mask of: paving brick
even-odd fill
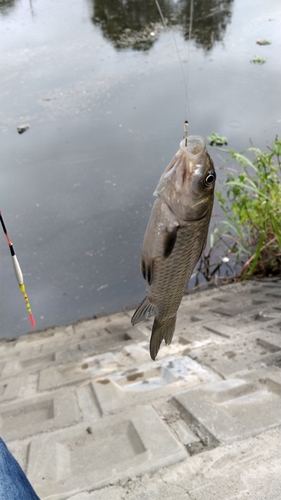
[[[280,496],[281,481],[280,476],[281,458],[279,445],[281,437],[280,429],[273,429],[254,438],[250,438],[224,447],[219,447],[213,450],[189,458],[181,464],[177,464],[163,473],[161,478],[164,484],[169,485],[176,484],[191,500],[278,500]],[[138,491],[134,491],[135,497],[127,495],[125,499],[142,498],[137,496]],[[146,491],[151,489],[152,478],[146,486]],[[159,500],[162,498],[156,494],[153,500]],[[172,493],[171,498],[176,498]]]
[[[76,392],[79,406],[82,417],[85,420],[98,420],[102,417],[103,413],[99,403],[94,392],[91,384],[87,383],[80,386],[76,389]]]
[[[28,439],[11,441],[7,443],[6,444],[9,450],[18,462],[25,473],[25,475],[27,471],[28,457],[29,453],[30,439],[28,438],[26,438]]]
[[[8,342],[3,339],[0,339],[0,359],[9,357],[12,353],[13,356],[14,350],[14,346],[15,342],[13,341],[8,341]]]
[[[32,439],[30,447],[28,470],[28,476],[40,497],[53,500],[67,497],[81,491],[85,491],[111,484],[123,478],[127,478],[173,464],[186,458],[187,454],[184,448],[174,437],[168,428],[150,406],[141,406],[125,414],[108,417],[99,422],[95,422],[89,433],[90,422],[48,435],[43,435]],[[38,461],[40,455],[44,456],[44,460]]]
[[[196,442],[200,442],[200,440],[198,436],[192,432],[190,428],[189,428],[184,420],[180,419],[171,424],[171,426],[174,430],[178,436],[181,442],[186,446]]]
[[[0,403],[6,402],[20,398],[35,396],[36,392],[38,375],[30,375],[23,375],[16,377],[11,377],[3,379],[0,383]]]
[[[191,324],[187,316],[183,316],[180,321],[177,322],[177,331],[179,336],[186,339],[186,343],[193,343],[200,342],[207,343],[213,341],[217,342],[222,341],[225,339],[234,338],[240,335],[238,329],[222,322],[218,323],[217,321],[208,321],[207,323],[204,321],[206,320]]]
[[[84,340],[80,342],[79,342],[78,346],[80,351],[85,354],[90,355],[96,354],[97,348],[96,343],[97,345],[97,339],[95,338],[92,338]]]
[[[264,432],[267,428],[280,425],[281,373],[281,281],[274,283],[248,281],[184,296],[179,310],[174,338],[170,346],[162,345],[155,363],[150,360],[149,348],[152,320],[144,321],[132,328],[130,321],[133,311],[124,312],[85,321],[66,327],[54,328],[24,336],[13,342],[0,342],[0,432],[40,493],[42,500],[169,500],[173,498],[195,500],[247,500],[280,500],[280,434],[277,428]]]
[[[201,363],[210,367],[219,374],[224,377],[228,377],[241,371],[255,369],[260,365],[264,363],[266,359],[266,355],[270,353],[281,353],[281,337],[273,333],[258,329],[253,333],[243,333],[243,329],[240,327],[240,335],[234,340],[227,340],[217,343],[218,342],[189,351],[189,356]]]
[[[16,378],[11,378],[13,379],[6,379],[6,382],[0,382],[0,402],[2,402],[8,400],[14,399],[19,395],[21,388],[21,387]]]
[[[107,414],[126,407],[146,402],[163,396],[167,396],[176,392],[183,386],[192,386],[197,385],[204,381],[215,380],[219,378],[210,371],[204,369],[196,362],[186,356],[175,358],[173,357],[167,358],[163,361],[151,362],[141,366],[136,367],[132,367],[124,371],[116,372],[98,380],[91,382],[93,391],[103,414]]]
[[[123,345],[141,341],[147,338],[140,329],[129,326],[124,328],[119,319],[118,323],[114,323],[111,321],[106,322],[106,327],[102,328],[100,327],[94,330],[91,324],[95,323],[95,319],[83,326],[83,322],[77,329],[79,333],[80,339],[77,343],[65,348],[64,352],[61,348],[61,354],[57,354],[58,361],[63,362],[68,362],[80,359],[86,354],[87,355],[100,354],[108,351],[108,347],[110,344],[110,351],[121,349]],[[126,323],[128,323],[128,318],[126,315]]]
[[[281,368],[281,351],[279,351],[272,354],[266,355],[263,358],[262,363],[258,363],[258,362],[255,363],[256,367],[261,366],[273,367],[277,367]]]
[[[80,332],[83,330],[83,323],[89,323],[85,325],[86,329],[90,329],[90,323],[92,320],[93,329],[97,331],[104,328],[108,329],[112,326],[124,328],[131,328],[131,313],[126,311],[127,312],[121,312],[109,315],[104,315],[85,322],[79,322],[76,324],[74,326],[75,331]]]
[[[0,429],[1,435],[5,441],[9,441],[17,439],[21,439],[39,433],[48,431],[59,428],[76,424],[80,420],[80,415],[78,406],[74,391],[69,388],[65,388],[44,396],[39,396],[35,398],[14,403],[2,404],[0,412]]]
[[[274,390],[270,384],[265,385],[257,380],[250,381],[239,379],[230,379],[203,385],[195,390],[191,390],[175,396],[173,401],[181,411],[187,421],[196,426],[200,431],[211,439],[224,443],[238,439],[242,439],[259,433],[274,426],[281,424],[281,396]]]
[[[247,283],[245,286],[240,284],[223,287],[219,291],[213,290],[211,293],[205,292],[200,295],[194,294],[195,302],[195,307],[193,307],[193,302],[184,298],[182,302],[182,309],[186,311],[190,308],[192,316],[198,321],[207,321],[213,323],[214,319],[218,322],[227,319],[234,320],[240,322],[251,322],[256,316],[256,320],[270,321],[272,314],[274,317],[274,306],[278,306],[280,302],[280,283],[273,287],[269,287],[270,296],[265,293],[265,289],[260,284],[256,285],[253,283]],[[259,316],[260,311],[263,311],[263,314]]]
[[[80,321],[74,325],[74,326],[75,335],[77,335],[81,338],[93,338],[97,337],[96,325],[97,321],[93,319],[89,319],[91,320]]]
[[[38,344],[38,345],[27,347],[24,349],[19,350],[21,351],[17,351],[18,353],[19,358],[23,358],[26,359],[38,356],[42,353],[42,344]]]
[[[257,381],[258,379],[259,384],[263,384],[267,386],[269,390],[277,394],[281,399],[281,370],[275,366],[269,367],[264,367],[264,366],[254,371],[253,371],[243,375],[243,378],[248,381]]]
[[[2,371],[2,378],[6,377],[10,377],[24,372],[29,372],[38,371],[43,365],[47,366],[53,364],[56,359],[55,353],[45,353],[47,354],[42,354],[38,356],[31,357],[25,358],[17,356],[12,359],[7,360],[4,367]]]
[[[129,345],[125,347],[123,347],[122,352],[122,354],[125,360],[127,358],[129,364],[142,363],[146,362],[149,359],[148,342],[147,342],[136,345]]]
[[[15,346],[15,350],[20,352],[22,349],[31,348],[37,346],[41,346],[45,344],[49,344],[53,342],[55,338],[60,336],[64,338],[65,340],[73,337],[74,333],[73,325],[63,327],[56,327],[47,329],[47,330],[36,332],[19,337],[16,341]]]
[[[68,500],[202,500],[280,500],[281,481],[280,477],[281,459],[280,450],[281,432],[280,428],[268,431],[256,437],[218,447],[209,451],[191,457],[166,469],[162,469],[152,474],[90,492],[86,492],[71,496]]]
[[[6,362],[0,362],[0,378],[2,374],[5,366]]]
[[[64,348],[66,346],[71,346],[72,344],[76,344],[85,337],[82,334],[81,336],[76,334],[68,335],[67,335],[62,332],[60,332],[55,334],[47,340],[47,339],[43,342],[42,347],[42,352],[51,352],[59,350],[60,348]]]
[[[99,355],[83,359],[83,360],[78,363],[70,363],[58,366],[54,366],[41,370],[39,377],[39,391],[43,391],[57,388],[66,385],[70,385],[88,379],[95,377],[101,377],[108,374],[119,366],[118,360],[112,352]]]
[[[75,344],[71,344],[64,347],[59,348],[54,354],[56,363],[59,364],[64,364],[74,362],[82,359],[84,355],[84,353],[79,349],[79,345],[80,344],[76,343]]]

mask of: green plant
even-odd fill
[[[266,61],[266,59],[259,56],[254,56],[252,60],[250,61],[257,64],[264,64]]]
[[[208,136],[207,137],[207,141],[208,139],[209,143],[211,146],[215,144],[215,145],[220,146],[227,145],[227,138],[217,133],[213,133]]]
[[[236,253],[236,259],[242,266],[241,278],[245,278],[254,274],[264,276],[281,275],[281,142],[277,136],[268,152],[263,152],[257,148],[251,147],[243,153],[238,153],[231,149],[225,152],[229,154],[231,159],[240,165],[240,170],[228,173],[224,188],[225,194],[217,191],[219,203],[226,217],[219,232],[220,238],[227,237],[231,242],[228,249],[228,253]]]

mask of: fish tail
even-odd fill
[[[145,297],[145,298],[138,307],[135,312],[130,322],[134,325],[143,320],[155,315],[155,308],[153,304],[149,301],[147,297]]]
[[[169,318],[165,323],[161,323],[155,318],[153,325],[151,338],[150,343],[150,354],[152,359],[155,360],[162,342],[164,339],[166,344],[170,344],[172,340],[176,322],[176,316]]]

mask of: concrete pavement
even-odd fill
[[[166,499],[215,500],[280,500],[281,496],[281,281],[272,281],[240,283],[185,296],[179,310],[175,338],[170,346],[163,345],[155,362],[149,358],[148,345],[152,321],[148,320],[132,328],[130,321],[133,310],[81,322],[62,328],[56,328],[23,336],[15,341],[0,341],[0,434],[25,471],[41,500],[160,500]]]

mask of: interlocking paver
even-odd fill
[[[257,436],[216,448],[188,458],[184,461],[152,474],[132,480],[126,481],[98,490],[71,495],[67,500],[170,500],[174,499],[181,500],[280,500],[280,491],[281,483],[280,476],[281,460],[280,449],[281,431],[279,427],[268,431]]]
[[[27,398],[36,395],[37,387],[38,376],[33,374],[28,375],[24,374],[18,376],[6,378],[0,381],[0,401],[1,405],[5,402],[15,400],[18,398]]]
[[[197,385],[204,381],[216,380],[218,377],[214,373],[203,368],[197,363],[186,356],[168,357],[163,361],[152,362],[122,371],[116,372],[107,376],[91,382],[92,388],[103,414],[107,414],[118,410],[120,411],[126,407],[142,403],[164,396],[168,396],[180,390],[182,386],[192,386]]]
[[[2,436],[5,441],[9,441],[17,439],[21,439],[41,432],[46,432],[51,430],[76,424],[80,419],[79,409],[74,391],[70,388],[66,388],[47,395],[38,396],[34,398],[1,405],[0,414],[0,431]]]
[[[254,369],[259,364],[264,364],[265,356],[273,352],[281,352],[281,338],[273,333],[258,330],[253,333],[245,333],[245,335],[240,336],[234,340],[225,340],[218,345],[217,343],[212,346],[203,347],[189,351],[189,356],[201,363],[210,367],[225,378],[241,371]],[[244,330],[240,327],[240,333]]]
[[[1,434],[21,464],[43,500],[122,500],[168,500],[172,498],[196,500],[243,500],[248,499],[277,500],[276,491],[281,490],[280,469],[276,440],[280,438],[281,410],[281,281],[239,283],[184,296],[178,314],[176,329],[172,345],[162,345],[155,363],[150,359],[149,348],[152,320],[146,320],[133,327],[130,322],[132,310],[80,322],[76,324],[33,333],[10,342],[0,341],[0,426]]]
[[[32,439],[30,447],[30,455],[27,472],[34,486],[42,497],[53,500],[66,497],[79,491],[91,490],[131,476],[135,476],[167,466],[186,458],[187,454],[184,447],[178,442],[151,406],[141,406],[129,412],[105,418],[99,422],[88,422],[67,430],[57,432],[50,435],[45,435]],[[44,460],[38,461],[40,454],[44,454]]]
[[[241,379],[229,379],[207,384],[196,390],[187,391],[174,397],[174,401],[182,411],[186,419],[196,427],[200,428],[201,432],[222,443],[245,438],[257,434],[269,428],[277,426],[281,424],[281,391],[279,395],[270,384],[262,384],[258,380],[249,382]]]
[[[101,377],[118,368],[119,364],[117,357],[112,353],[106,353],[99,355],[85,358],[78,363],[71,363],[57,366],[48,367],[40,371],[39,380],[39,391],[43,391],[52,389],[66,385],[74,384],[81,381],[95,377]]]

